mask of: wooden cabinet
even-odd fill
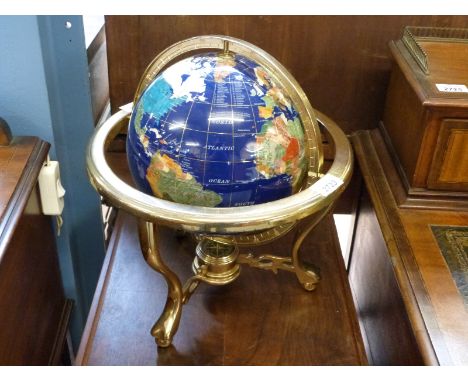
[[[53,230],[50,217],[41,213],[37,181],[37,177],[48,152],[49,144],[35,137],[16,137],[11,140],[4,134],[0,122],[0,200],[0,365],[53,365],[70,363],[66,339],[68,324],[72,303],[65,298],[61,280]]]
[[[407,199],[415,198],[430,199],[435,202],[439,199],[451,200],[455,203],[465,204],[468,193],[468,93],[468,51],[468,30],[457,30],[430,28],[407,29],[401,40],[389,44],[394,61],[394,65],[389,86],[381,127],[382,133],[406,190]]]
[[[363,183],[351,252],[349,277],[367,346],[370,363],[380,365],[468,365],[468,329],[464,286],[458,287],[458,277],[467,277],[451,268],[458,259],[463,263],[466,253],[462,244],[467,238],[466,234],[456,244],[456,261],[447,254],[451,251],[439,243],[433,230],[435,226],[447,233],[454,227],[465,233],[468,228],[468,91],[468,30],[456,30],[432,28],[406,28],[401,40],[389,43],[394,62],[383,117],[379,129],[356,132],[352,137],[357,161],[358,173],[362,174]]]
[[[358,169],[362,173],[363,185],[352,249],[349,277],[366,343],[370,363],[380,365],[468,365],[468,324],[464,288],[456,283],[458,277],[466,277],[466,271],[455,276],[433,232],[433,227],[458,227],[459,231],[468,229],[468,213],[453,206],[438,210],[424,206],[408,208],[397,205],[395,196],[404,188],[393,164],[379,130],[363,131],[351,136],[356,155]],[[468,235],[457,238],[456,248],[461,264],[466,254],[463,245]],[[449,176],[458,177],[456,173],[434,170]]]

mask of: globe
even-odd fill
[[[182,60],[164,69],[146,88],[135,102],[129,124],[127,139],[127,156],[131,174],[139,189],[154,196],[179,203],[211,207],[236,207],[264,203],[286,197],[299,191],[307,174],[308,160],[305,132],[300,118],[287,93],[276,82],[273,75],[264,68],[243,55],[223,52],[199,54]]]

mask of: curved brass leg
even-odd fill
[[[158,226],[153,223],[139,220],[139,235],[141,248],[146,261],[156,271],[163,275],[167,283],[168,289],[168,297],[163,312],[151,330],[151,334],[155,339],[158,346],[163,347],[168,347],[171,343],[174,335],[178,328],[181,316],[183,300],[183,292],[181,283],[177,276],[163,262],[157,245],[158,233]]]
[[[302,262],[299,258],[299,250],[304,240],[310,232],[322,219],[329,211],[331,208],[331,204],[329,206],[316,214],[312,218],[302,230],[297,235],[294,241],[292,252],[292,260],[296,275],[301,284],[307,291],[311,291],[315,289],[316,285],[320,280],[320,277],[318,273],[312,265]]]

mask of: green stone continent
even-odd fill
[[[275,162],[283,157],[285,153],[285,147],[278,144],[270,139],[265,139],[262,143],[262,149],[258,151],[256,159],[257,162],[269,167],[274,167]],[[257,136],[262,137],[266,135],[269,129],[275,129],[271,120],[263,124],[261,131]]]
[[[152,159],[152,163],[148,169],[147,178],[155,194],[161,197],[178,203],[196,205],[210,207],[214,207],[222,202],[222,196],[213,191],[204,189],[202,185],[196,181],[194,177],[187,173],[183,172],[179,164],[172,159],[166,156],[160,156],[158,152]],[[169,164],[163,168],[157,166],[156,162]]]
[[[146,130],[146,129],[141,127],[141,123],[144,112],[144,109],[142,103],[138,103],[137,107],[137,111],[134,122],[134,127],[136,132],[138,136],[145,134]]]
[[[276,106],[278,106],[274,100],[273,97],[269,96],[270,95],[266,95],[261,98],[265,103],[265,107],[274,108]]]
[[[297,117],[293,119],[295,120],[289,120],[287,121],[288,131],[291,136],[299,140],[301,146],[303,145],[304,141],[304,131],[300,121]]]
[[[197,182],[194,178],[181,180],[177,178],[173,171],[165,172],[159,171],[159,177],[158,188],[168,200],[171,200],[178,203],[202,206],[210,207],[214,207],[222,202],[222,197],[218,194],[212,191],[203,189],[203,186]]]

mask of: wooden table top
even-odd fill
[[[267,271],[244,267],[235,283],[220,287],[202,284],[184,307],[180,326],[171,347],[164,349],[158,348],[149,332],[152,325],[162,310],[166,297],[166,282],[145,263],[138,245],[135,218],[121,212],[116,224],[101,278],[76,361],[80,365],[361,365],[367,362],[344,266],[331,217],[327,217],[305,241],[303,255],[320,268],[322,280],[314,292],[304,291],[292,273],[281,271],[276,275]],[[164,229],[161,244],[163,257],[184,281],[189,275],[195,242],[189,237],[178,238],[172,230]],[[271,246],[266,246],[264,250],[284,254],[290,237],[286,236]]]
[[[38,138],[28,137],[17,137],[19,138],[14,138],[8,146],[0,146],[0,218],[4,213],[5,209],[13,194],[21,177],[35,145],[38,141]]]

